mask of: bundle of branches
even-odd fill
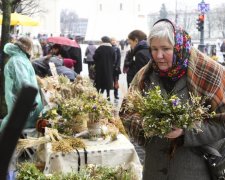
[[[27,148],[36,147],[42,144],[48,143],[52,143],[52,150],[55,152],[69,152],[75,149],[76,148],[84,148],[85,146],[85,145],[81,139],[77,138],[75,138],[63,135],[60,135],[56,129],[47,128],[46,126],[45,135],[46,136],[37,138],[31,137],[26,138],[28,139],[19,139],[17,146],[17,151],[20,151]]]

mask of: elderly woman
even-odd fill
[[[193,47],[191,47],[191,41],[190,37],[185,31],[180,28],[176,28],[169,20],[164,19],[155,23],[149,35],[148,41],[150,46],[150,51],[152,60],[137,73],[131,84],[130,93],[134,90],[145,91],[151,90],[156,86],[160,86],[163,97],[169,94],[174,94],[183,100],[190,100],[189,91],[199,96],[210,98],[207,102],[211,105],[211,109],[217,113],[218,121],[208,120],[210,121],[203,121],[201,128],[202,132],[196,133],[196,131],[174,127],[171,131],[163,137],[154,136],[146,140],[146,154],[143,175],[143,180],[210,180],[211,176],[206,162],[198,148],[207,145],[216,148],[224,144],[225,130],[224,125],[220,122],[222,115],[225,111],[225,98],[224,94],[225,90],[225,75],[223,67]],[[131,131],[136,127],[129,126]]]
[[[3,120],[1,126],[1,128],[3,128],[7,122],[9,117],[9,115],[13,108],[13,106],[17,98],[17,96],[21,89],[23,85],[30,85],[35,87],[38,88],[38,86],[36,76],[34,70],[30,61],[30,56],[32,48],[32,42],[30,38],[26,37],[20,37],[14,44],[10,43],[7,43],[4,47],[4,52],[10,56],[9,60],[6,64],[4,68],[5,86],[5,98],[7,106],[8,114]],[[39,93],[38,93],[35,99],[33,110],[29,115],[25,128],[34,128],[36,124],[37,119],[43,107],[42,104],[41,98]]]

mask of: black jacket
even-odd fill
[[[101,89],[104,90],[104,89],[108,90],[113,89],[113,66],[115,59],[115,54],[114,50],[111,46],[110,43],[104,43],[98,47],[93,57],[95,65],[96,74],[95,81],[95,86],[97,89],[97,90]]]
[[[130,61],[129,65],[127,64],[129,68],[128,72],[127,73],[127,77],[128,87],[129,85],[138,71],[149,62],[150,58],[150,55],[149,46],[148,46],[146,41],[140,41],[137,45],[132,52],[131,57],[133,58]]]

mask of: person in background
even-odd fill
[[[38,39],[34,38],[33,40],[33,44],[32,53],[31,60],[42,57],[43,55],[42,48],[40,43]]]
[[[56,44],[54,45],[53,45],[47,56],[34,60],[32,63],[34,69],[37,76],[42,77],[51,76],[52,74],[49,64],[50,62],[54,63],[58,75],[63,75],[67,77],[70,81],[74,81],[77,75],[73,68],[74,66],[74,64],[73,64],[75,61],[71,59],[66,58],[64,59],[61,54],[61,46]],[[64,65],[65,63],[65,67]]]
[[[173,94],[180,98],[182,102],[190,101],[190,92],[191,92],[203,98],[208,98],[205,106],[211,105],[211,111],[215,111],[217,120],[213,119],[204,120],[201,124],[201,131],[197,132],[191,129],[173,127],[171,132],[162,137],[154,136],[147,140],[145,146],[145,158],[143,174],[143,180],[212,180],[208,165],[202,154],[198,148],[203,146],[210,147],[214,150],[224,144],[225,140],[225,128],[223,122],[222,116],[225,112],[225,72],[223,67],[212,59],[195,48],[191,46],[191,38],[182,28],[174,26],[168,19],[163,19],[156,22],[153,26],[149,35],[148,40],[152,60],[137,73],[131,84],[129,93],[135,90],[142,92],[152,90],[155,86],[159,86],[163,97]],[[141,121],[134,126],[126,125],[131,132],[138,126],[140,130],[142,126]],[[140,135],[137,132],[136,136]]]
[[[118,93],[119,85],[119,76],[121,73],[120,65],[121,63],[121,55],[119,47],[117,47],[117,42],[115,38],[111,38],[111,43],[113,48],[115,52],[115,60],[113,66],[113,72],[114,88],[114,97],[115,99],[119,99]]]
[[[57,56],[54,56],[50,58],[49,61],[50,62],[54,63],[58,75],[62,75],[66,76],[72,83],[74,81],[77,75],[74,71],[73,68],[69,68],[63,65],[63,59]],[[71,61],[75,62],[72,60],[71,60]]]
[[[127,73],[129,69],[129,67],[133,60],[132,51],[132,49],[129,49],[126,53],[124,61],[123,69],[123,73],[126,74],[127,74]],[[130,81],[129,77],[126,77],[127,82],[127,86],[130,82]]]
[[[150,59],[150,56],[149,47],[146,40],[147,40],[147,37],[145,33],[140,30],[135,30],[131,32],[130,32],[128,36],[128,41],[132,50],[132,60],[129,65],[127,63],[127,67],[129,67],[128,72],[127,70],[127,75],[128,87],[136,74],[143,66],[147,64]]]
[[[75,70],[76,74],[80,74],[81,73],[83,68],[82,65],[82,52],[80,47],[71,47],[71,49],[70,47],[68,51],[69,57],[67,57],[76,61],[76,63],[74,63],[74,72]]]
[[[5,98],[7,106],[7,109],[8,113],[4,118],[1,125],[1,129],[3,129],[8,121],[9,115],[13,108],[15,102],[17,98],[18,94],[22,88],[23,85],[30,85],[39,89],[37,82],[36,76],[34,70],[30,61],[30,57],[32,49],[32,41],[30,38],[26,37],[20,37],[14,44],[10,43],[7,43],[4,47],[4,51],[10,58],[6,64],[4,69],[5,85]],[[33,109],[30,113],[28,117],[27,124],[26,122],[25,128],[34,128],[39,115],[43,108],[40,94],[39,91],[34,101]]]
[[[110,90],[113,89],[113,66],[115,59],[115,53],[110,42],[110,38],[106,36],[104,36],[100,39],[102,40],[102,44],[97,48],[93,57],[95,65],[96,75],[95,79],[94,84],[96,88],[100,93],[104,93],[105,89],[106,90],[107,98],[110,102]]]
[[[47,37],[44,36],[39,39],[41,45],[42,51],[42,55],[45,56],[47,55],[51,47],[47,42]]]
[[[52,75],[50,70],[49,61],[50,58],[56,56],[60,56],[58,57],[62,58],[60,52],[61,46],[56,44],[54,45],[50,48],[48,54],[44,56],[37,59],[35,59],[32,61],[32,65],[35,71],[36,75],[40,76],[38,77],[42,77],[51,76]]]
[[[120,41],[121,50],[124,50],[125,42],[123,39]]]
[[[93,80],[94,80],[93,72],[92,71],[94,63],[93,55],[94,55],[96,50],[96,46],[94,45],[93,41],[89,41],[88,44],[88,45],[85,51],[86,61],[86,62],[88,65],[88,70],[89,78]]]
[[[220,48],[220,50],[223,54],[224,59],[225,61],[225,40],[224,40]]]

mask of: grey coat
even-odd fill
[[[95,45],[88,45],[87,49],[86,47],[85,55],[87,59],[87,63],[90,62],[94,62],[93,57],[93,56],[95,53],[96,49]]]
[[[183,144],[176,149],[175,153],[172,158],[169,157],[170,141],[165,138],[153,137],[148,140],[146,147],[146,154],[143,173],[143,180],[210,180],[210,176],[207,165],[203,158],[198,153],[197,147],[206,144],[211,144],[225,137],[225,129],[223,125],[212,121],[208,123],[204,122],[201,128],[203,132],[197,134],[193,131],[189,130],[185,130],[183,138]],[[186,84],[186,76],[184,76],[176,83],[172,93],[176,94],[180,98],[182,94],[182,99],[188,99],[189,97],[188,90]],[[155,83],[149,86],[155,86],[159,85],[164,95],[167,95],[162,83],[158,77],[153,72],[150,76],[150,81]]]

